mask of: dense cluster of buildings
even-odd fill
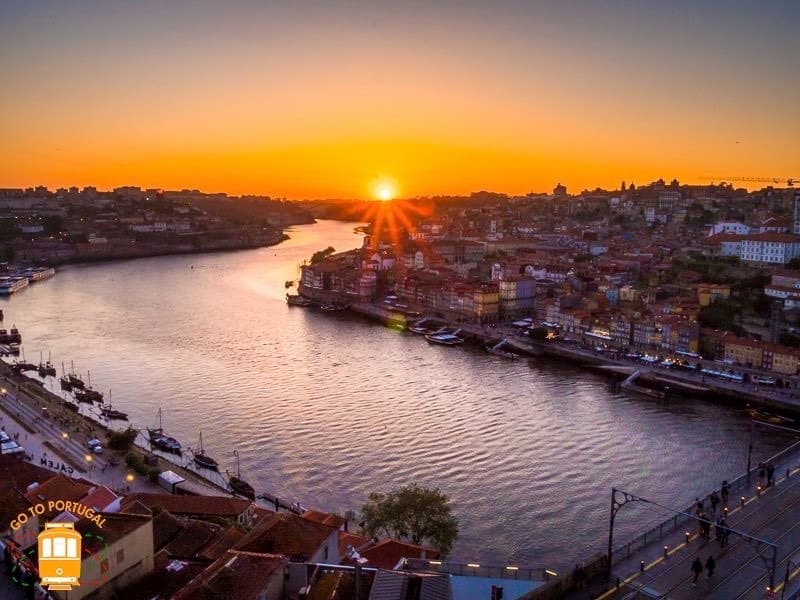
[[[24,189],[0,189],[0,247],[4,248],[6,258],[21,262],[54,264],[72,261],[118,258],[174,253],[262,246],[277,243],[282,239],[281,226],[313,221],[309,213],[297,204],[257,197],[230,197],[224,194],[207,194],[194,190],[171,191],[125,186],[109,191],[99,191],[92,187],[49,190],[43,187]],[[237,218],[243,206],[257,206],[253,219]]]
[[[797,350],[781,344],[792,337],[800,317],[800,269],[800,222],[800,192],[790,188],[750,192],[727,185],[693,186],[658,181],[642,187],[624,184],[615,191],[596,190],[570,196],[560,184],[552,193],[512,197],[481,193],[468,198],[439,200],[427,216],[414,218],[414,226],[400,230],[372,230],[361,247],[303,267],[300,291],[307,296],[333,302],[381,302],[388,295],[399,299],[393,304],[414,313],[439,316],[453,322],[496,323],[531,317],[536,325],[548,328],[564,339],[588,342],[617,350],[669,355],[676,352],[695,354],[705,350],[708,355],[783,373],[798,373]],[[737,352],[742,339],[762,348],[760,358]],[[717,323],[714,315],[724,309],[734,311],[727,323]],[[383,210],[403,211],[403,203]],[[383,223],[403,220],[386,218]]]
[[[332,599],[447,600],[454,598],[453,586],[486,585],[487,568],[446,563],[436,550],[391,538],[373,539],[348,531],[348,520],[337,515],[309,510],[301,513],[273,512],[249,500],[224,496],[173,495],[166,493],[132,493],[125,495],[82,478],[71,478],[9,456],[0,456],[0,549],[11,577],[22,587],[37,591],[34,597],[41,597],[37,540],[46,523],[70,523],[82,538],[80,585],[67,592],[50,590],[50,598],[139,600],[220,598],[250,600],[328,600]],[[540,572],[508,571],[506,575],[509,589],[531,590],[542,583]],[[101,517],[100,524],[84,517],[88,508]],[[28,515],[21,527],[19,514]],[[34,510],[36,506],[47,507],[41,512]],[[492,580],[502,580],[499,573]]]

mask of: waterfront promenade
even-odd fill
[[[125,494],[133,492],[163,492],[163,489],[146,477],[136,473],[121,460],[112,462],[111,458],[115,453],[107,448],[99,455],[92,453],[86,443],[93,438],[99,439],[104,446],[107,440],[104,428],[84,417],[68,411],[55,405],[44,397],[48,393],[42,389],[42,397],[34,397],[33,390],[27,391],[16,380],[0,376],[0,385],[5,392],[0,392],[0,426],[24,448],[28,462],[71,477],[82,477],[95,483],[104,485],[119,493]],[[205,495],[224,495],[224,491],[190,471],[175,464],[166,462],[160,457],[163,468],[176,471]]]

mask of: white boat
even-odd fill
[[[39,267],[37,268],[30,268],[26,270],[26,275],[30,280],[32,282],[40,281],[48,279],[55,275],[55,269],[51,267]]]
[[[429,342],[442,345],[450,346],[463,345],[464,339],[453,333],[436,333],[426,335],[425,337]]]
[[[27,277],[15,276],[11,277],[5,276],[7,277],[0,277],[0,295],[10,295],[28,286],[30,281]]]

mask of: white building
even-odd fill
[[[800,256],[800,237],[788,234],[770,233],[743,236],[740,257],[743,261],[779,264],[785,264],[794,258]]]
[[[748,234],[750,231],[750,227],[744,223],[736,222],[718,222],[713,225],[710,230],[708,236],[710,237],[722,233],[726,233],[744,235]]]

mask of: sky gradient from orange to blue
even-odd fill
[[[517,193],[549,190],[560,180],[572,191],[599,186],[616,187],[621,180],[644,183],[661,177],[702,184],[702,176],[800,176],[800,2],[632,2],[592,1],[548,2],[383,2],[255,2],[45,1],[7,0],[0,5],[0,187],[94,185],[104,189],[122,185],[266,194],[294,198],[369,197],[376,180],[392,179],[400,196],[467,193],[481,189]]]

